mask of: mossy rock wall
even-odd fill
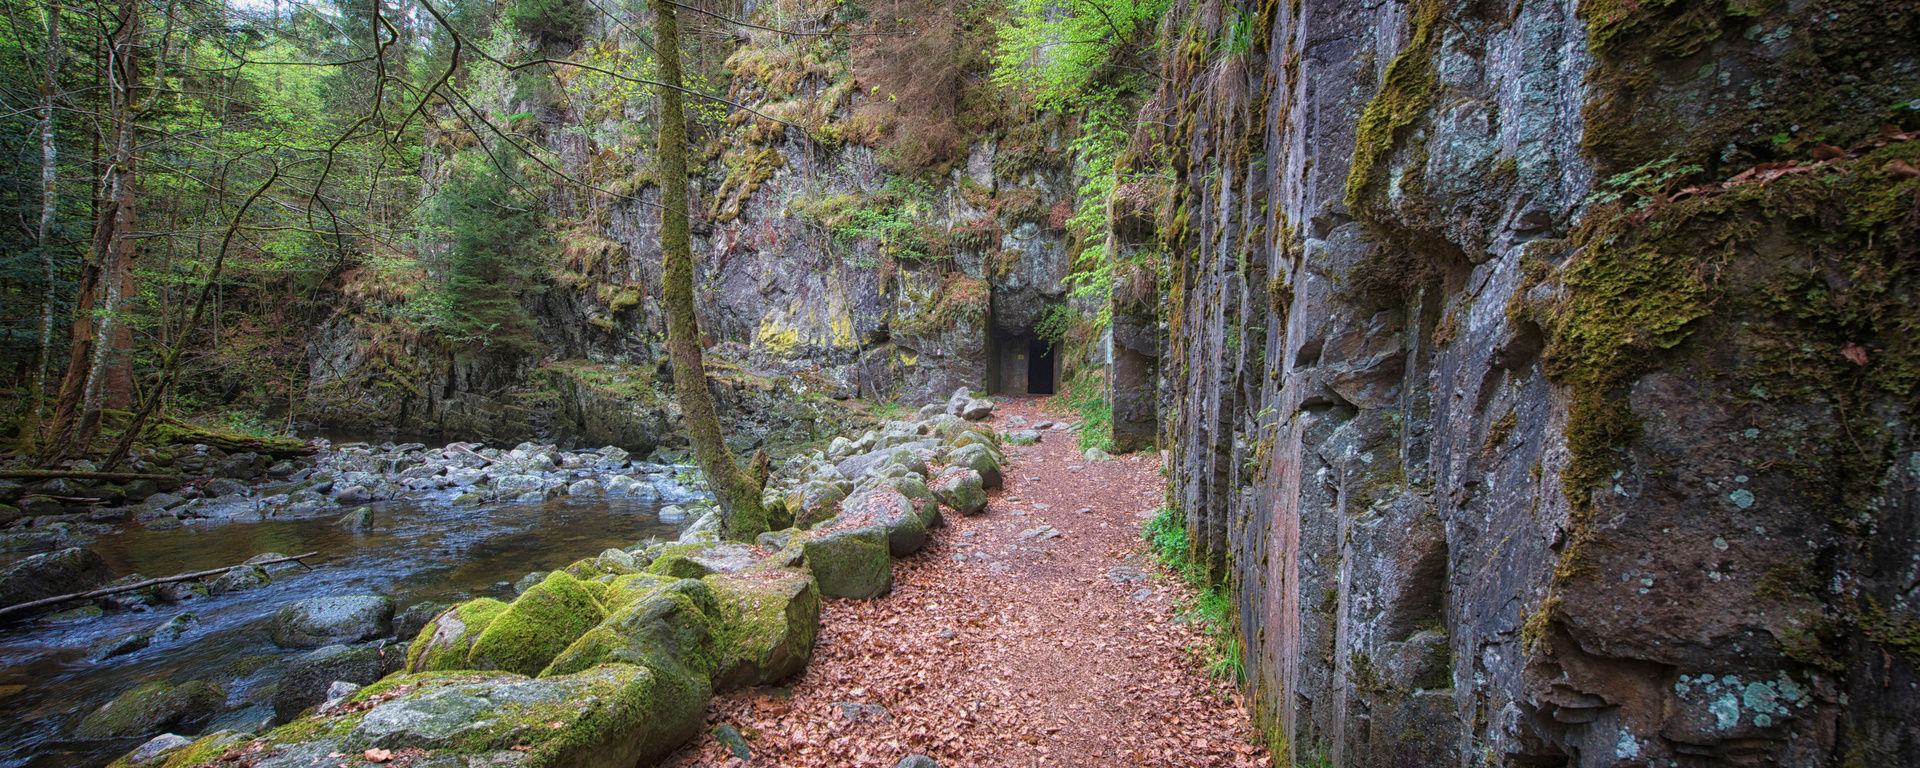
[[[1255,714],[1283,762],[1360,766],[1419,765],[1915,764],[1916,609],[1901,570],[1920,557],[1919,460],[1911,430],[1920,144],[1920,52],[1912,9],[1882,2],[1583,2],[1571,5],[1398,2],[1369,7],[1307,0],[1191,7],[1168,28],[1164,103],[1183,105],[1159,138],[1173,148],[1174,197],[1155,225],[1169,256],[1153,316],[1169,330],[1154,365],[1172,493],[1201,561],[1234,586]],[[1255,24],[1251,46],[1227,45],[1239,23]]]

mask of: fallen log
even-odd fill
[[[183,479],[177,475],[139,473],[33,469],[0,470],[0,478],[39,479],[59,479],[63,478],[112,481],[119,482],[142,480],[161,481],[178,481]]]
[[[171,583],[214,576],[248,565],[262,566],[292,561],[296,562],[318,555],[318,551],[297,555],[270,559],[254,563],[245,563],[219,568],[145,580],[140,582],[45,598],[4,607],[0,607],[0,616],[15,612],[71,601],[89,599]]]

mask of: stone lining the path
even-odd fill
[[[264,735],[217,732],[187,743],[160,739],[114,764],[185,768],[241,752],[254,768],[292,768],[321,758],[329,766],[367,766],[383,754],[410,756],[413,766],[631,766],[657,760],[696,734],[714,691],[779,682],[804,671],[818,633],[821,597],[867,599],[886,595],[892,584],[892,558],[910,555],[926,543],[928,529],[942,525],[941,503],[964,515],[984,508],[985,488],[999,483],[1004,458],[993,430],[941,409],[918,421],[892,422],[855,440],[836,439],[828,450],[787,460],[763,499],[775,518],[800,524],[760,535],[754,543],[720,541],[712,512],[673,543],[646,543],[584,559],[552,573],[531,575],[523,592],[510,603],[484,598],[452,606],[426,624],[411,643],[403,670]],[[982,401],[969,399],[957,407],[968,415],[983,413]]]

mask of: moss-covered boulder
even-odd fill
[[[839,503],[845,499],[851,488],[851,483],[843,480],[830,480],[815,478],[801,484],[788,497],[788,507],[792,512],[794,526],[804,529],[817,525],[833,517],[837,512]]]
[[[903,495],[890,487],[882,485],[857,492],[842,503],[840,516],[836,519],[835,526],[860,527],[868,525],[880,525],[886,530],[889,553],[895,557],[904,557],[917,551],[926,543],[926,522],[917,506]]]
[[[508,605],[492,598],[481,598],[460,604],[442,613],[422,629],[409,647],[405,669],[409,672],[441,671],[463,669],[474,644],[490,623],[507,609]]]
[[[796,538],[802,550],[805,566],[816,581],[822,596],[834,598],[873,599],[890,591],[892,583],[892,565],[889,553],[887,530],[882,525],[875,524],[862,527],[836,527],[809,531]]]
[[[468,657],[469,668],[507,671],[531,676],[539,673],[562,651],[605,618],[606,612],[589,585],[564,572],[555,572],[516,599],[477,638]]]
[[[601,598],[601,602],[608,610],[610,615],[618,613],[621,608],[658,590],[679,581],[669,576],[649,573],[639,573],[614,578],[608,584],[606,592]]]
[[[596,557],[585,558],[569,565],[562,570],[581,580],[591,580],[610,575],[615,576],[626,575],[640,572],[647,564],[624,550],[609,548]]]
[[[975,444],[958,449],[949,456],[950,465],[974,470],[981,477],[983,487],[989,489],[1003,486],[1002,459],[995,456],[987,447]]]
[[[682,579],[698,579],[708,574],[709,570],[702,564],[689,556],[689,552],[698,548],[698,544],[689,546],[672,548],[654,560],[647,570],[649,574],[667,577],[677,580]]]
[[[879,484],[897,491],[911,502],[924,522],[926,528],[931,529],[944,525],[944,519],[941,513],[939,500],[924,480],[913,477],[902,477],[886,479]]]
[[[268,733],[246,747],[255,768],[278,768],[316,764],[356,768],[371,765],[364,756],[367,749],[422,750],[441,760],[434,765],[513,765],[525,768],[630,768],[658,760],[699,732],[711,692],[704,678],[660,669],[610,663],[576,674],[536,679],[505,673],[436,673],[395,677],[359,691],[340,712],[310,717]]]
[[[608,662],[678,670],[707,679],[716,667],[714,644],[715,623],[721,612],[712,589],[703,581],[688,579],[674,582],[622,607],[617,613],[585,633],[558,654],[541,673],[542,677],[575,673]]]
[[[200,680],[181,684],[162,682],[148,683],[125,692],[87,715],[75,731],[75,737],[82,740],[104,740],[133,738],[171,731],[193,732],[206,722],[225,701],[225,693],[220,687]]]
[[[988,502],[983,478],[976,470],[966,467],[950,467],[935,478],[930,488],[941,502],[963,516],[975,515],[984,510]]]
[[[803,571],[784,568],[768,568],[735,574],[713,575],[705,580],[718,600],[719,612],[716,634],[718,666],[711,679],[716,690],[777,683],[799,674],[808,663],[818,631],[820,612],[820,593],[814,579]]]

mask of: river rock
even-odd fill
[[[581,479],[567,486],[567,494],[571,496],[592,496],[602,494],[604,490],[600,483],[592,479]]]
[[[325,694],[325,701],[316,707],[316,712],[323,714],[333,712],[353,694],[365,686],[358,684],[337,680],[330,683]]]
[[[125,756],[121,762],[129,766],[145,766],[162,762],[160,758],[191,744],[192,740],[180,735],[168,733],[155,736]]]
[[[202,490],[208,498],[216,498],[232,496],[246,496],[250,490],[247,485],[239,481],[224,477],[217,477],[205,481]]]
[[[969,401],[973,399],[968,388],[963,387],[955,390],[946,402],[943,412],[948,415],[958,417],[963,413]]]
[[[904,758],[895,764],[894,768],[938,768],[938,763],[928,756],[921,754],[915,754]]]
[[[201,681],[193,681],[177,685],[167,682],[153,682],[129,690],[87,715],[76,729],[75,737],[82,740],[130,739],[160,732],[181,730],[192,732],[209,719],[225,701],[225,694],[220,687]]]
[[[624,601],[604,622],[586,632],[556,656],[542,675],[571,674],[610,662],[653,668],[709,679],[717,663],[711,648],[715,638],[720,611],[714,591],[702,580],[684,579],[663,583],[647,574],[618,579],[619,589],[609,589],[609,595],[620,595]]]
[[[355,595],[311,598],[282,606],[276,614],[270,633],[275,643],[285,648],[314,648],[339,643],[352,643],[384,636],[391,632],[394,604],[391,598],[380,595]]]
[[[448,607],[446,605],[432,601],[424,601],[414,604],[397,613],[394,619],[394,636],[404,642],[409,641],[418,635],[425,626],[430,623]]]
[[[305,710],[325,701],[331,682],[340,681],[364,685],[380,679],[382,671],[382,648],[375,644],[362,645],[328,645],[289,660],[285,673],[281,676],[272,699],[275,724],[288,722]]]
[[[85,591],[100,586],[112,578],[111,568],[96,552],[82,548],[70,548],[59,551],[31,556],[0,573],[0,606],[9,606],[55,596]]]
[[[462,603],[445,611],[430,622],[415,636],[407,651],[406,672],[420,672],[464,669],[473,644],[492,621],[507,609],[507,604],[490,598],[481,598]]]
[[[111,640],[100,649],[93,657],[97,660],[105,660],[133,653],[149,646],[153,639],[152,635],[147,633],[130,633]]]
[[[208,587],[210,593],[216,595],[259,588],[270,584],[272,579],[263,567],[256,565],[244,565],[227,571],[214,580]]]
[[[373,500],[373,493],[366,485],[352,485],[340,489],[334,495],[335,502],[344,506],[352,506],[365,504]]]
[[[155,587],[155,597],[159,600],[166,603],[179,603],[206,597],[211,593],[207,584],[196,581],[163,583]]]
[[[168,641],[177,640],[187,632],[201,623],[198,617],[191,613],[180,613],[167,621],[154,631],[153,636],[156,641]]]

